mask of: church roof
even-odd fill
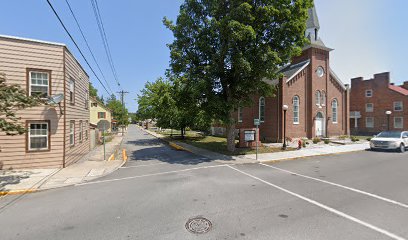
[[[347,88],[344,84],[332,69],[330,67],[330,73],[334,80],[335,79],[338,83],[343,89],[344,90],[348,89]]]
[[[408,90],[399,86],[391,85],[389,85],[389,89],[393,90],[393,91],[397,92],[406,96],[408,96]]]
[[[289,64],[291,65],[286,66],[279,71],[279,73],[282,73],[286,78],[287,76],[287,82],[289,81],[305,68],[310,64],[310,60],[309,59],[307,60],[299,63],[293,64]]]
[[[309,9],[308,12],[309,17],[307,21],[307,26],[308,30],[310,28],[316,29],[315,28],[319,30],[320,28],[320,26],[317,14],[316,9],[317,8],[313,7]]]

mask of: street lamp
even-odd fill
[[[283,131],[284,129],[283,134],[283,145],[282,149],[285,150],[286,150],[286,146],[287,148],[286,143],[286,113],[289,107],[287,106],[289,105],[283,105],[284,117],[284,126]]]
[[[387,129],[389,132],[390,128],[390,115],[393,113],[391,111],[387,111],[385,112],[387,116]]]

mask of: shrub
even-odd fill
[[[314,144],[316,144],[320,142],[322,140],[320,138],[314,137],[316,138],[312,138],[314,139],[312,140]]]
[[[338,137],[339,139],[344,140],[349,137],[346,135],[342,135]]]
[[[366,139],[367,141],[371,141],[372,137],[367,137]]]
[[[302,147],[305,148],[307,143],[306,141],[302,140]]]
[[[325,139],[324,142],[325,144],[329,144],[330,142],[330,140],[329,139]]]
[[[351,136],[350,138],[352,142],[355,142],[360,141],[358,140],[360,139],[355,136]]]

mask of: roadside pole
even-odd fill
[[[258,119],[254,119],[254,124],[256,127],[255,137],[256,145],[256,161],[258,161],[258,143],[259,135],[258,137],[259,133],[258,128],[260,124],[260,120]]]
[[[103,142],[104,156],[104,162],[106,159],[106,153],[105,138],[105,128],[102,129]]]

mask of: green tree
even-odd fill
[[[119,125],[128,125],[129,123],[129,116],[128,109],[125,108],[120,101],[115,98],[113,100],[112,96],[107,102],[106,106],[111,110],[112,110],[112,114],[114,119],[117,120]]]
[[[104,103],[104,100],[102,95],[101,98],[98,94],[98,90],[94,87],[93,87],[92,83],[89,83],[89,95],[92,97],[97,98],[95,99],[103,103]]]
[[[273,89],[262,80],[266,79],[275,79],[279,77],[277,73],[279,68],[290,61],[292,57],[301,53],[301,49],[307,42],[305,35],[308,8],[312,7],[312,0],[256,0],[208,0],[204,1],[196,0],[186,0],[181,6],[176,24],[165,18],[162,22],[174,33],[175,41],[169,45],[171,57],[171,69],[173,74],[187,78],[194,91],[201,93],[200,99],[201,103],[200,107],[215,119],[223,122],[227,126],[228,151],[235,151],[235,125],[233,114],[239,106],[251,104],[251,96],[257,94],[273,94]]]
[[[186,128],[192,128],[198,130],[206,130],[209,128],[210,118],[199,107],[199,103],[193,89],[189,88],[185,79],[172,76],[168,74],[167,79],[159,78],[153,83],[150,82],[146,83],[145,87],[138,96],[138,103],[139,107],[138,112],[143,119],[155,119],[158,127],[180,129],[182,137],[184,138],[186,132]]]
[[[28,96],[26,92],[17,85],[6,85],[6,79],[4,74],[0,74],[0,130],[5,132],[8,135],[14,135],[26,133],[26,129],[19,122],[20,118],[16,116],[16,111],[40,105],[40,104],[44,103],[40,98]]]

